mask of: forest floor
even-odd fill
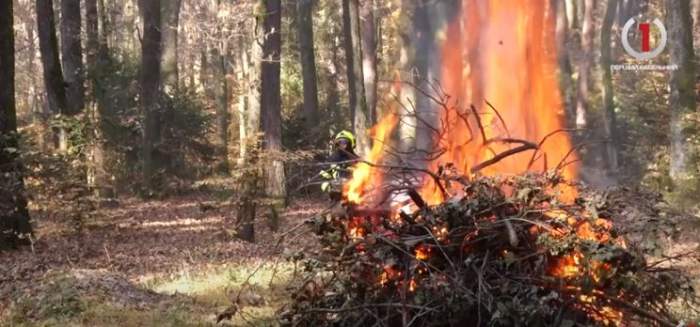
[[[266,326],[275,324],[275,312],[290,295],[286,288],[294,270],[293,264],[287,263],[275,241],[276,234],[272,233],[263,219],[257,221],[255,245],[235,239],[231,226],[236,214],[213,195],[199,194],[146,202],[133,199],[123,200],[116,208],[102,209],[83,221],[82,232],[77,232],[73,220],[44,212],[34,214],[37,238],[32,247],[16,252],[0,253],[0,326],[216,326],[217,315],[228,308],[239,294],[247,305],[232,319],[221,324],[232,326]],[[287,231],[324,208],[326,204],[319,200],[295,199],[282,215],[283,221],[280,231]],[[284,242],[283,247],[298,249],[313,245],[313,238],[297,237]]]
[[[64,214],[46,211],[33,212],[37,239],[30,248],[0,254],[0,326],[270,326],[275,325],[276,312],[290,299],[289,285],[295,272],[294,265],[285,261],[285,251],[310,250],[317,247],[309,233],[291,233],[279,247],[277,238],[326,208],[328,203],[318,198],[295,198],[282,215],[282,225],[278,233],[271,232],[264,218],[259,216],[256,225],[256,244],[236,240],[232,227],[236,212],[215,192],[198,192],[193,194],[146,202],[135,199],[120,199],[119,206],[99,209],[89,217],[82,219],[82,228],[76,228],[75,220]],[[674,240],[668,240],[664,249],[670,256],[697,248],[700,240],[697,236],[698,221],[695,217]],[[217,315],[225,311],[240,294],[245,306],[233,318],[217,325]],[[700,290],[700,262],[685,260],[674,264],[695,277],[695,288]],[[690,312],[686,317],[696,316]]]

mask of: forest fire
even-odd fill
[[[433,145],[441,154],[430,161],[425,169],[385,164],[387,157],[396,158],[402,154],[387,146],[399,121],[398,115],[388,114],[371,130],[375,141],[364,162],[358,163],[351,180],[344,187],[347,215],[329,222],[342,225],[350,244],[335,244],[327,249],[337,255],[347,255],[350,248],[359,250],[351,270],[366,269],[365,274],[353,274],[344,284],[363,285],[357,291],[365,302],[368,296],[391,305],[414,300],[419,296],[459,298],[463,325],[482,326],[481,314],[512,320],[523,319],[514,325],[562,325],[561,319],[586,323],[592,321],[609,326],[619,326],[630,311],[638,315],[640,311],[613,305],[609,298],[632,296],[617,280],[626,274],[644,273],[635,256],[627,251],[623,238],[615,235],[612,219],[595,211],[601,205],[585,201],[572,181],[577,178],[576,155],[560,120],[561,101],[555,76],[556,56],[552,35],[554,20],[542,13],[551,11],[546,1],[495,0],[491,1],[463,0],[462,15],[454,19],[447,31],[447,39],[442,48],[442,88],[450,101],[434,105],[441,110]],[[376,200],[394,192],[382,189],[396,187],[409,194],[410,201],[381,202]],[[456,313],[428,314],[417,301],[412,304],[412,315],[426,319],[441,319]],[[497,301],[513,296],[513,302],[499,304],[499,308],[485,307],[481,301]],[[396,182],[390,179],[411,173],[428,175]],[[406,325],[407,306],[397,313]],[[517,312],[537,312],[529,318],[518,317]],[[436,313],[448,309],[437,306]],[[401,173],[389,175],[390,169]]]

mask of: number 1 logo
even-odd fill
[[[630,18],[623,27],[621,37],[623,46],[626,52],[635,58],[641,60],[647,60],[652,59],[659,55],[665,48],[667,40],[667,32],[664,25],[658,18],[652,22],[656,26],[660,33],[660,40],[655,49],[651,51],[650,43],[651,25],[649,22],[640,22],[638,25],[638,29],[641,34],[641,52],[636,51],[629,43],[629,31],[636,21],[635,18]]]

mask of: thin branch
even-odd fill
[[[512,155],[529,150],[537,149],[537,147],[530,144],[526,144],[521,146],[505,151],[488,160],[476,165],[470,169],[473,174],[477,173],[485,168],[494,164]]]

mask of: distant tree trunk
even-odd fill
[[[115,24],[112,26],[121,26],[123,27],[110,34],[114,35],[112,44],[115,50],[120,50],[121,53],[124,59],[136,59],[139,42],[142,37],[140,33],[144,32],[138,29],[137,12],[137,6],[141,11],[141,7],[149,0],[121,0],[118,3],[112,0],[112,6],[121,5],[120,11],[121,9],[119,20],[115,19]],[[169,2],[174,0],[165,0]]]
[[[247,104],[248,98],[246,89],[247,85],[247,81],[249,74],[249,61],[247,49],[248,45],[245,37],[246,31],[244,23],[240,22],[238,25],[238,33],[236,50],[237,54],[236,62],[237,66],[236,73],[237,79],[238,101],[239,133],[239,153],[238,166],[242,166],[244,164],[247,153],[247,142],[246,142],[248,135],[246,125],[246,120]]]
[[[345,57],[347,62],[348,88],[350,99],[350,116],[357,141],[357,149],[358,154],[363,155],[369,153],[370,142],[367,136],[367,101],[365,98],[365,91],[364,78],[362,72],[362,44],[360,38],[360,14],[358,6],[358,0],[343,0],[343,19],[345,35]]]
[[[100,60],[107,60],[109,57],[108,36],[109,26],[107,10],[105,6],[105,0],[98,0],[98,22],[99,28],[98,41],[99,45],[98,56]]]
[[[589,76],[591,72],[592,53],[594,30],[594,13],[596,5],[596,0],[585,0],[581,44],[581,57],[578,69],[578,90],[577,95],[576,118],[575,123],[578,129],[587,127],[587,119],[589,107]]]
[[[260,130],[261,104],[261,68],[263,57],[263,45],[265,41],[265,33],[264,24],[266,12],[262,10],[266,7],[266,0],[258,0],[254,14],[255,19],[253,33],[249,71],[248,105],[247,126],[247,132],[246,145],[246,156],[244,160],[244,166],[240,168],[241,174],[241,191],[243,198],[239,207],[237,236],[241,239],[251,242],[255,242],[255,231],[254,226],[256,209],[255,202],[258,186],[257,180],[258,176],[256,172],[257,156],[259,149],[258,135]]]
[[[575,117],[575,113],[570,103],[570,92],[573,84],[572,77],[572,69],[571,62],[567,46],[568,42],[569,24],[567,13],[568,10],[567,5],[567,1],[561,0],[553,0],[556,12],[556,44],[558,57],[559,77],[560,86],[565,102],[565,107],[567,115],[567,121],[571,121]]]
[[[330,63],[325,67],[328,71],[330,80],[326,105],[329,110],[329,132],[328,136],[331,137],[342,129],[352,129],[352,122],[342,119],[343,115],[341,109],[341,91],[342,79],[341,75],[342,69],[342,63],[340,54],[343,50],[338,35],[342,34],[341,20],[336,19],[331,15],[324,18],[325,25],[330,30],[326,34],[327,38],[325,42],[329,48]],[[338,12],[341,7],[338,2],[330,1],[327,3],[329,12]]]
[[[160,0],[150,0],[142,2],[143,29],[141,79],[140,93],[141,103],[141,109],[143,121],[142,160],[142,179],[143,186],[146,192],[152,191],[151,187],[154,167],[152,157],[153,147],[157,139],[159,126],[158,121],[159,118],[160,74],[161,41],[160,26],[161,13],[160,8]]]
[[[47,151],[51,141],[50,129],[47,118],[47,112],[45,112],[41,99],[39,81],[37,74],[33,73],[30,77],[31,84],[27,93],[27,102],[32,113],[32,119],[34,124],[39,127],[40,133],[39,143],[40,148],[43,152]],[[31,19],[26,19],[24,24],[27,32],[28,44],[27,52],[28,54],[28,61],[27,71],[32,72],[36,72],[36,54],[37,46],[35,38],[35,22]],[[28,8],[26,14],[31,15]]]
[[[50,111],[54,114],[68,114],[68,103],[59,54],[54,17],[54,12],[52,0],[36,0],[37,23],[39,36],[40,50],[44,74],[44,80]],[[67,149],[67,139],[65,131],[54,129],[54,145],[58,148],[63,150]]]
[[[601,66],[603,73],[602,83],[603,85],[603,95],[604,127],[606,142],[604,156],[608,169],[614,173],[618,167],[618,152],[619,142],[618,138],[614,98],[614,93],[611,68],[612,60],[612,48],[611,31],[615,18],[618,0],[608,0],[607,6],[601,29]]]
[[[228,88],[226,79],[227,73],[226,59],[225,55],[227,51],[227,43],[223,40],[225,36],[222,31],[224,22],[217,18],[214,36],[215,41],[211,49],[212,81],[213,93],[216,105],[216,149],[218,160],[218,166],[224,171],[228,171],[228,142],[229,136],[228,129],[229,125],[228,98]],[[214,0],[211,13],[212,17],[219,17],[219,13],[224,9],[224,5],[221,0]]]
[[[99,24],[98,5],[97,0],[85,0],[86,27],[87,39],[86,51],[88,84],[87,112],[92,126],[92,132],[89,136],[90,150],[89,156],[90,162],[88,172],[88,184],[94,191],[95,195],[99,198],[110,198],[114,197],[114,193],[108,178],[106,168],[106,159],[104,151],[104,137],[102,129],[102,115],[101,111],[102,97],[102,92],[99,82],[101,78],[99,66],[104,59],[99,57]]]
[[[412,85],[415,85],[414,74],[415,54],[414,33],[416,14],[417,9],[415,0],[403,0],[399,3],[401,10],[401,14],[399,23],[400,47],[399,68],[400,70],[399,77],[403,83],[401,84],[399,101],[403,104],[410,110],[410,103],[416,104],[416,91]],[[417,119],[414,113],[401,110],[400,113],[406,116],[399,123],[399,130],[400,144],[402,151],[409,152],[415,150],[416,144],[416,131]]]
[[[83,64],[81,41],[81,13],[80,0],[61,0],[61,46],[63,65],[64,80],[67,86],[68,115],[75,115],[82,111],[85,105],[84,69]]]
[[[364,86],[366,93],[366,98],[368,114],[368,123],[373,126],[377,121],[376,113],[377,93],[377,82],[378,78],[377,71],[377,31],[374,11],[375,9],[375,4],[374,0],[361,0],[360,19],[360,25],[362,49],[362,66],[363,70]]]
[[[256,22],[254,26],[253,37],[251,44],[251,53],[248,77],[249,77],[248,84],[248,101],[247,130],[248,137],[255,140],[253,143],[257,149],[258,144],[257,140],[259,136],[260,129],[261,107],[261,67],[263,59],[263,45],[265,41],[265,35],[263,25],[264,13],[256,13]],[[257,0],[262,4],[267,0]]]
[[[578,24],[577,9],[576,11],[577,6],[575,0],[563,0],[565,3],[566,12],[567,20],[567,29],[570,30],[574,30]]]
[[[182,0],[166,0],[162,1],[161,16],[162,50],[161,69],[163,89],[164,93],[171,96],[173,95],[173,91],[177,89],[179,80],[178,67],[178,28],[181,4]]]
[[[670,176],[673,180],[677,190],[683,193],[697,191],[692,183],[697,184],[697,150],[688,140],[697,135],[698,126],[688,116],[696,112],[696,82],[692,28],[692,18],[690,8],[690,0],[668,0],[666,4],[668,36],[670,55],[670,63],[678,66],[679,70],[671,70],[669,84],[670,93],[669,102],[671,109],[671,149]]]
[[[0,250],[15,248],[19,245],[28,243],[26,236],[32,235],[32,230],[24,187],[22,166],[17,151],[6,151],[11,148],[18,149],[18,139],[15,102],[15,60],[13,8],[13,1],[0,1],[0,73],[0,111],[0,149],[4,150],[0,152]]]
[[[281,50],[281,17],[282,11],[281,0],[266,0],[266,12],[264,18],[265,40],[263,47],[263,61],[261,67],[261,103],[262,129],[264,136],[263,149],[273,156],[272,162],[265,165],[266,195],[274,200],[275,204],[271,206],[272,212],[271,218],[275,217],[276,209],[284,205],[286,197],[286,182],[283,161],[273,158],[282,151],[282,130],[280,82],[281,72],[280,58]],[[272,229],[276,231],[278,223],[270,221]]]
[[[318,127],[319,120],[317,78],[315,60],[313,27],[312,12],[314,0],[299,0],[297,3],[298,25],[298,37],[302,70],[303,86],[303,111],[307,132],[315,131]]]
[[[436,135],[432,131],[440,125],[437,104],[424,94],[435,94],[430,84],[441,79],[442,67],[442,55],[439,49],[442,43],[440,39],[442,34],[446,36],[450,23],[454,20],[454,16],[461,11],[461,0],[445,0],[434,3],[430,0],[421,0],[417,4],[413,19],[413,33],[415,40],[415,55],[412,66],[420,78],[416,83],[420,91],[415,92],[416,99],[414,103],[417,119],[415,135],[415,147],[420,160],[414,163],[427,169],[426,155],[432,152],[435,146],[433,141]]]

